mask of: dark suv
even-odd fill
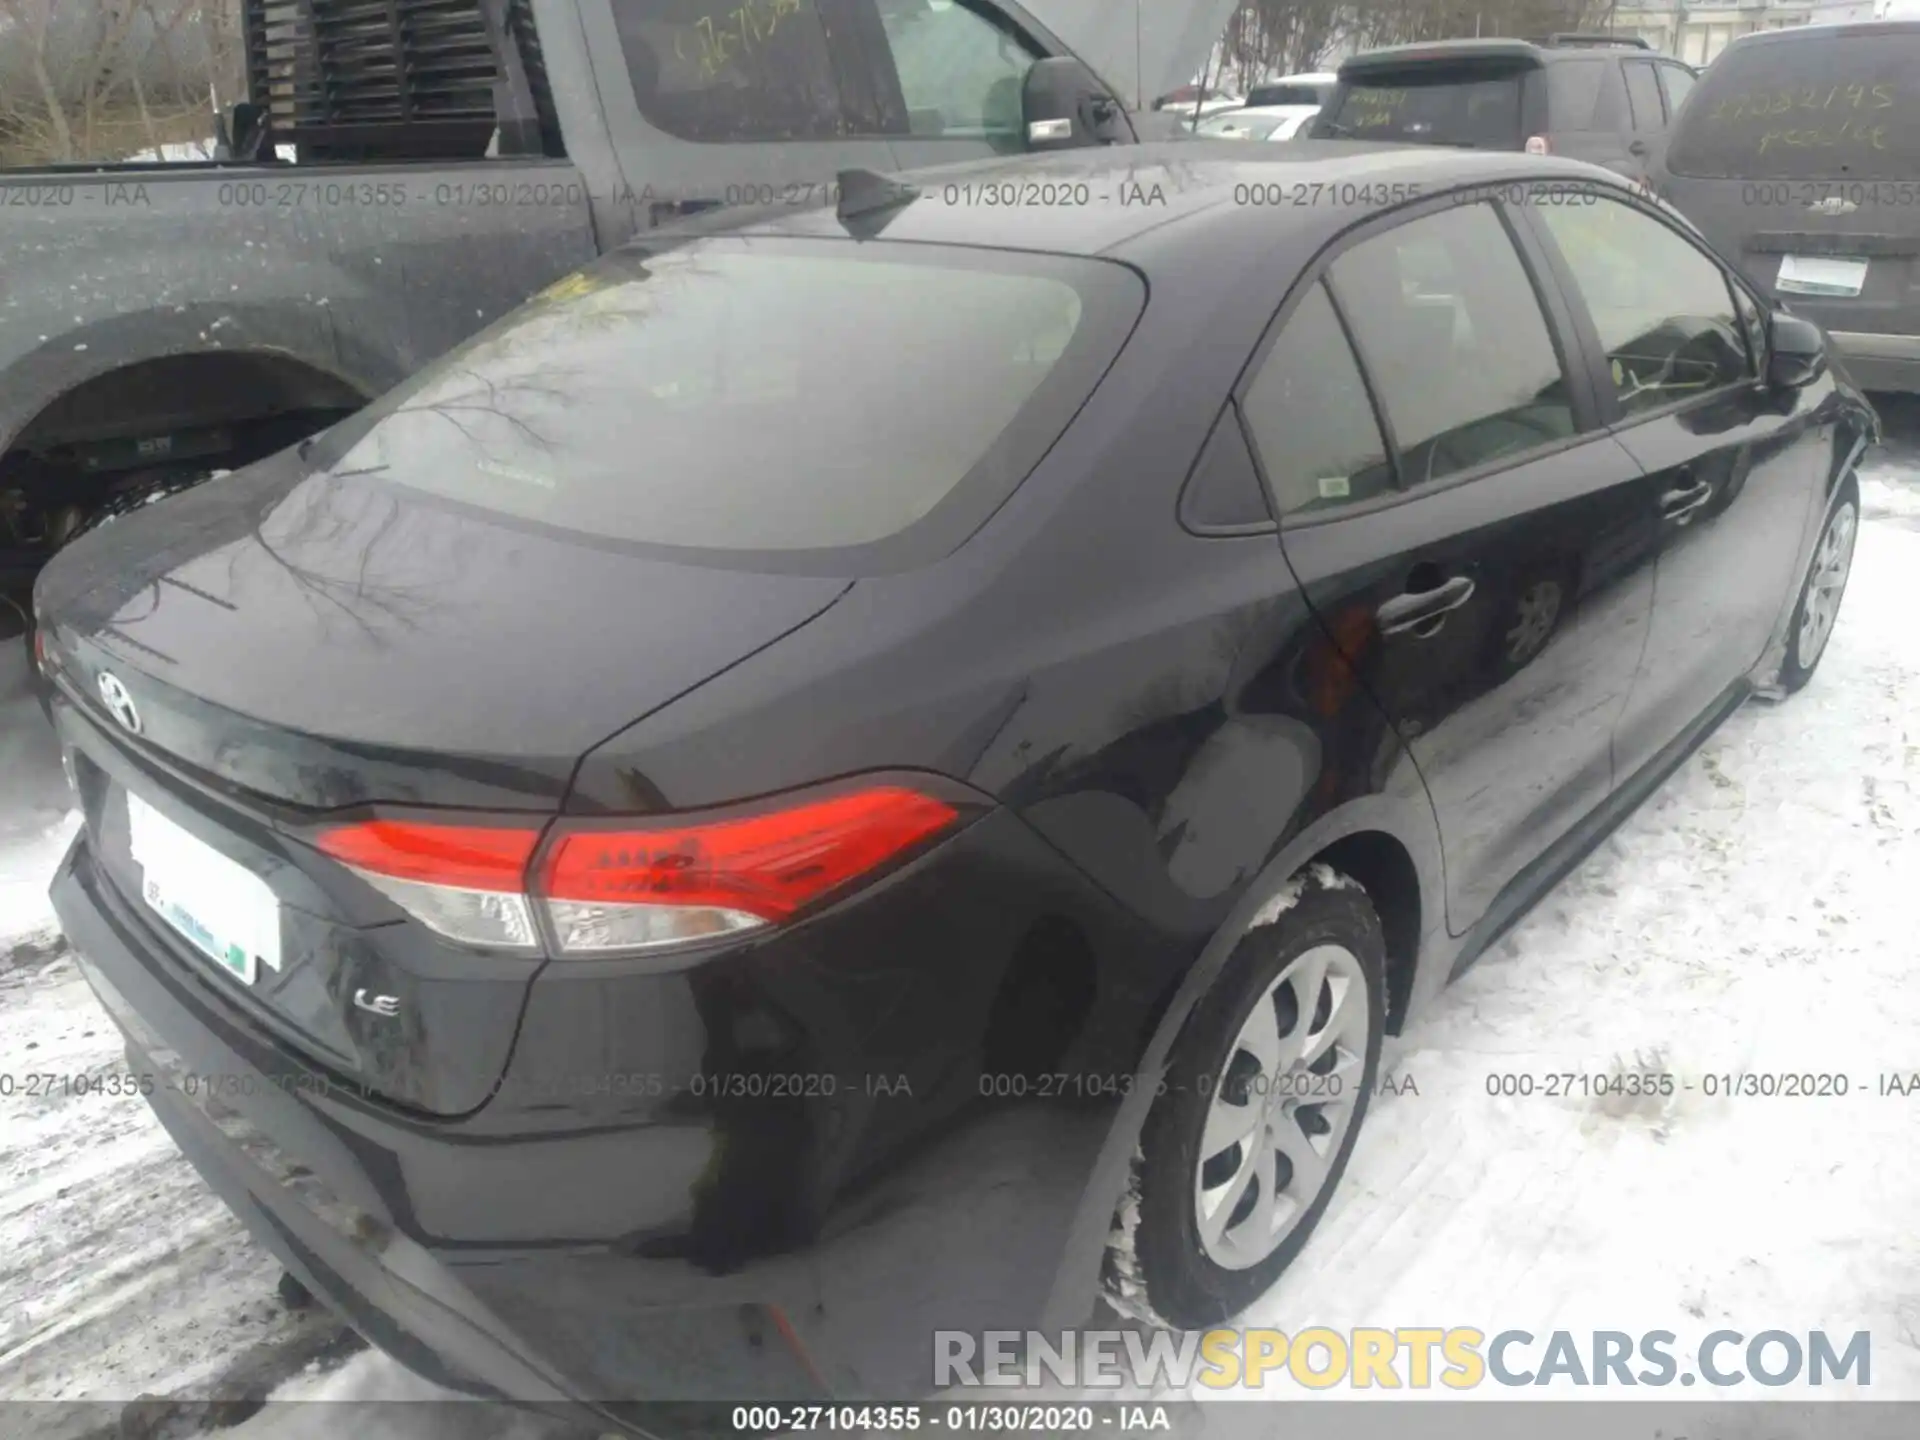
[[[1806,27],[1745,37],[1728,48],[1702,79],[1701,93],[1676,128],[1651,177],[1658,193],[1684,213],[1756,285],[1828,329],[1854,378],[1872,390],[1920,392],[1920,127],[1913,118],[1920,99],[1920,21]]]
[[[1556,154],[1599,164],[1637,181],[1646,181],[1648,162],[1697,78],[1690,66],[1652,53],[1643,40],[1616,37],[1563,34],[1536,41],[1505,38],[1452,40],[1388,47],[1354,56],[1339,66],[1337,90],[1314,123],[1314,138],[1370,139]]]

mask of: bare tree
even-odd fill
[[[202,139],[211,134],[216,95],[236,98],[241,63],[238,0],[0,0],[0,163],[25,164],[115,160],[174,141]]]

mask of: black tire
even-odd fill
[[[1830,529],[1848,515],[1856,539],[1860,522],[1860,506],[1857,479],[1850,473],[1841,482],[1838,496],[1822,523],[1822,530],[1798,594],[1790,624],[1779,680],[1781,688],[1787,694],[1797,693],[1808,684],[1830,644],[1832,622],[1811,656],[1803,655],[1804,621],[1820,566],[1820,551]],[[1844,602],[1845,578],[1833,602],[1837,608]],[[1849,550],[1849,575],[1852,554]]]
[[[1109,1282],[1117,1306],[1148,1320],[1182,1329],[1205,1329],[1239,1314],[1267,1291],[1309,1240],[1344,1172],[1376,1081],[1384,1026],[1384,940],[1375,910],[1358,884],[1320,865],[1302,877],[1299,898],[1275,922],[1247,931],[1214,984],[1188,1018],[1173,1048],[1165,1091],[1157,1098],[1144,1127],[1134,1180],[1138,1210],[1128,1255],[1116,1255]],[[1205,1252],[1198,1227],[1195,1194],[1202,1134],[1216,1082],[1247,1019],[1287,964],[1313,947],[1330,943],[1344,947],[1357,960],[1365,983],[1368,1039],[1352,1116],[1318,1193],[1269,1257],[1247,1268],[1224,1267]]]

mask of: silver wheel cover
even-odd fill
[[[1249,1012],[1214,1083],[1206,1111],[1194,1182],[1195,1218],[1204,1254],[1223,1269],[1244,1270],[1269,1258],[1298,1225],[1326,1185],[1359,1102],[1372,1021],[1365,973],[1357,956],[1341,945],[1318,944],[1287,963]]]

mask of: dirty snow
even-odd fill
[[[216,141],[212,136],[204,139],[184,142],[165,143],[156,148],[145,150],[128,157],[128,163],[203,163],[216,159]],[[275,149],[278,160],[293,162],[297,157],[297,148],[291,145],[277,145]]]
[[[16,638],[0,642],[0,1049],[14,1094],[0,1094],[0,1394],[10,1399],[127,1399],[146,1391],[172,1392],[208,1381],[250,1346],[294,1328],[272,1296],[278,1273],[207,1191],[140,1100],[101,1095],[23,1094],[29,1075],[105,1077],[123,1070],[118,1039],[60,943],[46,896],[47,881],[77,824],[51,732],[27,692],[26,647]]]
[[[1418,1030],[1390,1043],[1383,1065],[1402,1093],[1377,1093],[1342,1188],[1312,1243],[1246,1322],[1279,1325],[1474,1325],[1484,1329],[1674,1331],[1685,1369],[1695,1341],[1713,1329],[1872,1332],[1874,1399],[1920,1398],[1920,1243],[1908,1219],[1920,1203],[1920,1098],[1874,1094],[1880,1075],[1920,1073],[1920,992],[1909,981],[1920,927],[1920,645],[1909,622],[1920,597],[1920,469],[1906,448],[1862,475],[1864,523],[1842,619],[1813,684],[1786,704],[1746,706],[1499,946],[1444,995]],[[1491,1098],[1489,1075],[1608,1072],[1616,1067],[1675,1074],[1672,1100]],[[1706,1098],[1703,1075],[1745,1071],[1842,1074],[1851,1092],[1840,1098]],[[1749,1387],[1742,1398],[1782,1398],[1786,1392]]]
[[[1315,863],[1285,883],[1274,896],[1262,906],[1249,923],[1249,930],[1274,924],[1287,912],[1298,904],[1309,882],[1324,890],[1361,889],[1357,882],[1337,872],[1329,865]]]
[[[1862,479],[1865,522],[1843,618],[1813,686],[1783,706],[1751,705],[1733,717],[1652,799],[1386,1054],[1397,1089],[1376,1097],[1343,1186],[1313,1243],[1246,1322],[1281,1326],[1474,1325],[1483,1329],[1671,1329],[1687,1344],[1713,1329],[1872,1331],[1874,1397],[1920,1399],[1919,1099],[1875,1095],[1879,1075],[1920,1072],[1920,989],[1908,981],[1920,919],[1914,860],[1920,827],[1920,653],[1910,622],[1920,599],[1920,417],[1905,414],[1902,449],[1876,458]],[[274,1267],[245,1241],[135,1100],[0,1098],[0,1395],[116,1400],[207,1386],[243,1351],[289,1342],[300,1325],[273,1298]],[[0,1048],[15,1071],[104,1072],[117,1063],[111,1032],[52,936],[42,890],[72,824],[54,749],[25,695],[18,645],[0,655]],[[1489,1075],[1605,1072],[1619,1066],[1669,1071],[1693,1086],[1657,1103],[1489,1096]],[[382,1440],[532,1436],[534,1421],[466,1407],[388,1405],[359,1416],[353,1430]],[[378,1355],[361,1354],[329,1373],[299,1376],[281,1396],[333,1400],[428,1399],[438,1393]],[[1845,1098],[1706,1098],[1701,1076],[1741,1071],[1840,1073],[1851,1083]],[[298,1440],[331,1433],[320,1406],[286,1406],[224,1432],[238,1440]]]

